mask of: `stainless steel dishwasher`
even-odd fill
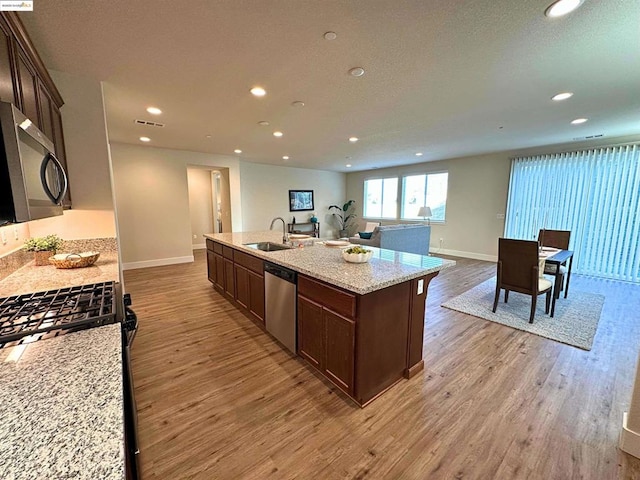
[[[296,353],[297,336],[296,313],[297,274],[293,271],[275,264],[264,262],[265,290],[265,324],[267,331],[271,334],[292,352]]]

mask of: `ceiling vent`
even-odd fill
[[[133,121],[135,122],[134,123],[138,125],[152,126],[155,127],[163,127],[166,125],[162,123],[161,123],[137,119]]]
[[[587,140],[592,139],[599,138],[604,136],[604,134],[597,134],[595,135],[586,136],[580,137],[574,137],[573,140],[576,141]]]

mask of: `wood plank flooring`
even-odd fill
[[[607,296],[593,349],[589,352],[440,307],[441,303],[494,276],[495,264],[459,258],[457,267],[442,272],[430,283],[424,340],[425,370],[412,379],[404,381],[362,410],[314,373],[301,359],[290,355],[257,326],[216,293],[206,278],[205,251],[199,250],[194,263],[125,272],[125,284],[141,323],[132,354],[138,408],[142,479],[546,479],[640,479],[640,461],[617,449],[623,411],[628,410],[640,340],[640,286],[573,275],[570,290],[596,291]]]

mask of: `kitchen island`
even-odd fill
[[[268,252],[249,247],[245,244],[269,241],[282,244],[282,234],[274,231],[213,234],[205,235],[207,244],[208,276],[214,287],[264,329],[264,260],[298,272],[297,291],[297,344],[296,353],[361,406],[366,405],[403,378],[410,378],[424,368],[422,353],[425,307],[428,284],[442,269],[452,266],[455,262],[438,258],[369,247],[374,252],[371,260],[363,265],[344,262],[340,248],[333,248],[319,242],[314,245]]]

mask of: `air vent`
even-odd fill
[[[599,138],[604,136],[604,134],[596,134],[598,135],[594,135],[579,137],[574,137],[573,139],[574,141],[578,141],[592,139]]]
[[[135,124],[148,126],[159,127],[164,127],[165,125],[166,124],[160,123],[136,119],[134,122]]]

